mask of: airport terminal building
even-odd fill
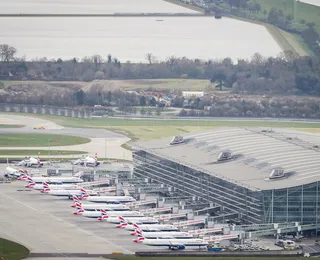
[[[238,213],[240,219],[246,223],[263,223],[300,222],[304,224],[320,224],[319,182],[320,178],[320,138],[311,134],[285,129],[237,128],[221,128],[215,130],[190,133],[182,137],[168,138],[135,144],[133,156],[135,168],[134,175],[138,177],[147,177],[156,182],[165,184],[171,187],[180,196],[191,196],[196,200],[211,202],[221,207],[224,213]]]

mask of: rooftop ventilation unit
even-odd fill
[[[286,175],[284,171],[284,169],[280,168],[276,168],[272,170],[270,176],[269,174],[269,179],[280,179],[286,177]]]
[[[227,161],[233,159],[232,153],[228,151],[222,151],[224,152],[220,152],[220,154],[218,156],[217,161],[220,162]]]
[[[177,135],[175,136],[174,136],[170,143],[170,145],[174,145],[184,143],[184,139],[183,136]]]

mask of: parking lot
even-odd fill
[[[109,254],[113,252],[122,252],[128,254],[132,254],[136,251],[152,250],[153,249],[140,244],[133,243],[133,238],[128,231],[116,228],[115,225],[97,221],[96,219],[91,219],[73,215],[74,209],[70,207],[72,203],[69,199],[49,196],[36,191],[27,191],[24,187],[24,182],[17,181],[12,183],[5,183],[1,184],[0,193],[0,236],[6,238],[16,241],[24,245],[34,253],[70,253]]]

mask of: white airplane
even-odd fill
[[[129,217],[120,216],[116,217],[111,217],[107,218],[107,222],[115,223],[116,224],[120,224],[115,227],[120,228],[121,228],[125,227],[129,225],[133,225],[137,223],[142,224],[158,224],[159,222],[159,220],[157,220],[151,217],[137,217],[133,216]]]
[[[89,156],[87,156],[84,158],[79,159],[73,162],[74,165],[81,165],[87,167],[96,167],[100,165],[100,161],[99,163],[97,159],[97,154],[96,152],[95,157]]]
[[[146,245],[153,246],[165,246],[171,249],[183,250],[187,246],[195,246],[199,247],[204,246],[208,246],[208,242],[207,242],[202,239],[197,238],[189,239],[171,239],[173,238],[167,239],[149,239],[142,237],[137,238],[133,241],[137,243],[141,242]]]
[[[27,157],[23,160],[17,163],[16,165],[19,166],[34,167],[38,167],[38,168],[43,166],[44,164],[44,163],[40,161],[40,153],[38,153],[38,157],[37,158],[33,157]]]
[[[35,183],[41,184],[44,182],[49,183],[47,184],[62,183],[80,183],[84,181],[79,177],[74,176],[70,177],[31,177],[27,175],[23,175],[18,178],[18,180],[24,180]]]
[[[76,200],[74,204],[71,207],[83,208],[84,210],[89,211],[93,211],[102,209],[108,211],[129,211],[130,209],[130,208],[122,204],[108,204],[96,203],[82,204],[80,201]]]
[[[134,231],[137,229],[141,230],[144,232],[153,232],[168,231],[166,232],[181,231],[176,226],[168,224],[161,224],[143,225],[135,223],[136,224],[130,225],[128,225],[124,226],[125,229],[130,231]]]
[[[134,232],[130,234],[133,235],[138,235],[139,237],[141,236],[148,239],[154,239],[158,238],[159,239],[168,238],[183,239],[187,239],[194,238],[194,236],[185,232],[180,232],[176,231],[170,232],[144,232],[138,229]]]
[[[103,214],[103,216],[97,220],[103,221],[101,220],[107,219],[107,222],[109,222],[116,221],[116,223],[120,223],[121,219],[119,219],[120,217],[127,218],[138,218],[140,219],[145,217],[144,214],[143,214],[138,211],[130,211],[132,210],[126,211],[106,211],[102,209],[100,210]],[[110,217],[111,221],[108,221],[108,220]]]
[[[42,184],[38,184],[34,182],[30,181],[27,185],[24,186],[27,188],[31,188],[35,190],[41,190],[39,191],[46,189],[46,188],[50,188],[50,190],[62,190],[60,189],[69,190],[76,190],[81,188],[83,186],[80,186],[76,184],[62,184],[64,183],[49,184],[45,182],[42,182]]]
[[[11,178],[18,178],[22,175],[26,174],[26,172],[24,170],[20,169],[18,170],[13,168],[8,165],[8,167],[6,167],[5,173],[4,177]]]
[[[80,215],[80,214],[85,217],[96,218],[100,219],[105,216],[108,217],[107,214],[112,211],[108,211],[110,212],[104,210],[86,211],[84,209],[80,208],[75,212],[72,214],[76,215]],[[124,215],[125,215],[133,217],[136,215],[134,214],[139,214],[139,212],[129,211],[123,211]]]
[[[129,196],[100,196],[90,197],[90,196],[85,200],[88,201],[98,203],[119,203],[132,202],[136,201],[133,197]]]
[[[78,190],[51,190],[50,188],[46,188],[40,192],[55,196],[63,196],[71,198],[74,196],[78,196],[82,198],[90,195],[91,196],[98,195],[97,192],[96,192],[92,190],[85,190],[82,188],[81,188]]]

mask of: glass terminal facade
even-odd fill
[[[247,223],[269,223],[292,222],[296,221],[305,224],[311,223],[316,224],[320,222],[319,197],[319,182],[297,187],[278,190],[269,190],[263,191],[250,189],[231,180],[222,179],[202,170],[196,166],[192,167],[184,165],[179,162],[164,158],[160,155],[142,148],[133,152],[134,168],[134,175],[139,178],[148,177],[154,182],[161,183],[173,187],[175,192],[180,196],[193,196],[197,199],[215,203],[216,205],[221,206],[225,212],[238,213],[240,218]]]

